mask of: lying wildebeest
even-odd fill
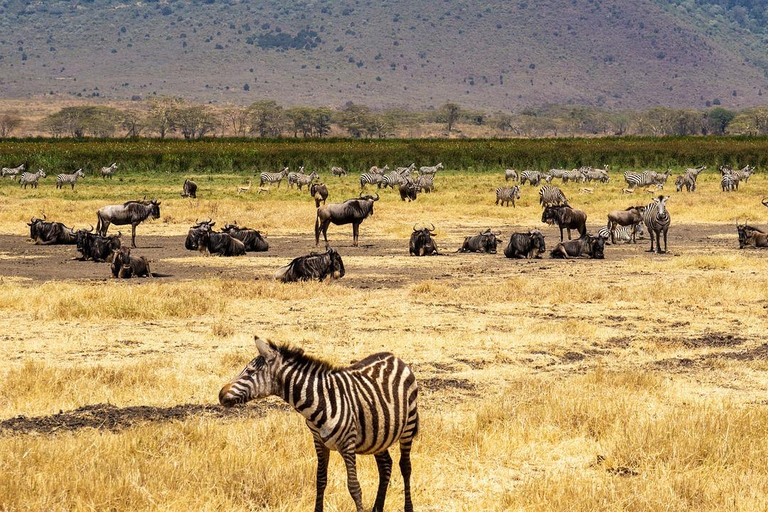
[[[77,233],[72,229],[59,222],[50,222],[45,220],[45,214],[43,219],[33,217],[28,224],[30,228],[30,238],[38,245],[71,244],[76,244],[77,240]]]
[[[186,179],[183,185],[183,190],[180,197],[187,197],[196,198],[197,184],[193,181],[189,179]]]
[[[130,201],[120,205],[110,205],[100,208],[97,213],[97,230],[100,235],[105,236],[110,224],[121,225],[125,225],[130,224],[132,228],[132,239],[131,243],[132,247],[136,247],[135,241],[136,227],[142,222],[148,218],[156,219],[160,217],[160,203],[155,199],[150,201]]]
[[[222,229],[222,233],[227,233],[233,238],[239,240],[244,244],[246,252],[261,252],[268,251],[269,247],[268,243],[263,237],[259,231],[245,227],[240,227],[236,224],[225,224]]]
[[[544,236],[538,229],[534,229],[527,232],[517,233],[512,234],[508,243],[504,250],[505,256],[509,258],[527,259],[540,258],[546,250]]]
[[[502,242],[501,237],[499,239],[500,231],[494,233],[489,229],[477,235],[466,237],[462,245],[457,252],[485,252],[495,254],[497,249],[497,244]]]
[[[210,254],[216,254],[227,257],[232,256],[238,256],[245,255],[245,245],[239,240],[226,233],[216,233],[205,229],[199,241],[199,249],[201,252],[206,251]]]
[[[433,224],[431,228],[424,227],[420,229],[416,229],[416,225],[413,226],[413,232],[411,235],[409,245],[409,255],[423,256],[435,254],[436,256],[438,253],[437,247],[433,237],[435,228]]]
[[[400,196],[402,201],[408,200],[409,202],[417,200],[417,196],[420,189],[412,180],[407,180],[407,181],[400,183],[398,187]]]
[[[345,273],[344,265],[341,257],[337,251],[329,247],[325,253],[311,253],[306,256],[298,257],[293,260],[286,266],[282,267],[274,274],[274,278],[283,282],[287,282],[306,281],[312,279],[317,279],[322,282],[328,275],[333,279],[337,279],[343,277]]]
[[[646,207],[644,206],[631,206],[621,211],[612,211],[607,215],[608,221],[607,228],[610,232],[611,236],[611,243],[615,245],[615,231],[618,226],[632,226],[642,222],[643,220],[643,213]],[[632,242],[636,244],[636,231],[632,230]]]
[[[563,230],[567,228],[568,234],[568,239],[571,240],[571,230],[576,229],[582,237],[586,232],[586,222],[587,216],[583,211],[574,209],[566,205],[558,206],[546,206],[543,212],[541,221],[551,225],[556,223],[560,230],[560,237],[563,242]]]
[[[148,260],[142,256],[132,256],[130,247],[124,246],[114,251],[111,269],[114,278],[152,277]]]
[[[379,199],[378,193],[375,197],[368,195],[359,198],[346,200],[345,203],[325,205],[318,207],[315,228],[316,245],[319,245],[319,239],[321,231],[325,240],[326,248],[328,247],[327,230],[330,224],[341,225],[352,223],[353,227],[353,246],[358,246],[359,226],[365,218],[373,215],[374,202]]]
[[[748,225],[745,220],[745,225],[739,225],[737,221],[737,229],[739,241],[739,249],[742,249],[747,246],[757,248],[768,247],[768,234],[758,228]]]
[[[309,194],[315,199],[316,204],[316,208],[319,208],[321,202],[326,205],[326,200],[328,196],[328,189],[324,183],[315,183],[310,186],[309,190]]]
[[[203,233],[207,230],[210,232],[215,224],[209,217],[209,221],[198,222],[196,218],[196,223],[189,229],[187,237],[185,241],[185,248],[188,250],[198,250]]]
[[[593,236],[585,233],[578,239],[558,243],[554,250],[551,251],[551,258],[581,258],[604,259],[604,254],[605,237],[597,236]]]
[[[81,230],[77,232],[77,249],[82,255],[80,259],[84,261],[90,259],[96,262],[101,262],[108,261],[113,257],[113,252],[121,247],[121,231],[117,235],[107,236],[101,236],[85,230]]]

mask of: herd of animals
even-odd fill
[[[587,213],[572,206],[561,189],[551,183],[556,179],[579,183],[610,182],[609,170],[584,167],[570,170],[552,169],[548,172],[504,170],[504,180],[517,183],[512,186],[501,186],[496,189],[496,204],[515,206],[522,185],[539,186],[539,202],[543,209],[541,222],[559,227],[561,239],[549,253],[552,258],[603,258],[606,243],[636,243],[646,229],[650,240],[650,252],[666,252],[671,218],[666,206],[669,196],[659,195],[646,205],[638,205],[607,213],[607,226],[592,235],[586,231]],[[358,246],[359,225],[372,214],[379,195],[363,195],[367,186],[398,189],[402,201],[415,201],[419,193],[435,192],[435,175],[444,167],[442,163],[417,169],[413,163],[406,167],[373,167],[360,175],[360,196],[335,204],[326,204],[329,193],[325,183],[319,182],[318,172],[305,173],[303,166],[293,173],[286,167],[279,173],[260,172],[259,190],[265,192],[264,185],[279,185],[286,179],[288,187],[307,188],[317,210],[314,233],[317,246],[322,234],[327,251],[299,257],[277,271],[274,277],[284,282],[343,277],[345,273],[341,255],[329,246],[327,232],[330,225],[352,224],[353,246]],[[74,230],[61,223],[33,217],[29,222],[30,238],[38,244],[72,244],[77,246],[81,259],[111,262],[113,276],[118,278],[152,276],[147,258],[131,255],[131,249],[136,247],[136,228],[143,220],[160,218],[160,202],[145,199],[105,206],[97,210],[97,228]],[[227,223],[217,233],[213,219],[196,223],[189,229],[184,248],[224,256],[240,256],[250,252],[268,251],[270,245],[258,230]],[[508,258],[541,258],[546,252],[545,236],[537,229],[511,234],[503,253]],[[669,170],[663,174],[653,171],[623,173],[627,187],[621,192],[630,193],[641,187],[654,194],[663,188],[671,174]],[[476,252],[497,253],[501,232],[488,229],[466,238],[457,252]],[[434,239],[435,229],[414,225],[409,244],[409,254],[423,256],[440,254]],[[722,191],[738,190],[739,183],[748,181],[754,170],[750,165],[737,170],[724,166],[720,168]],[[768,233],[749,225],[737,225],[740,247],[768,247]],[[46,172],[28,173],[23,164],[14,168],[2,168],[2,177],[18,178],[23,187],[36,186]],[[707,167],[689,168],[674,180],[677,191],[695,192],[698,175]],[[112,225],[131,225],[131,248],[121,244],[122,233],[107,235],[108,227]],[[68,183],[73,191],[78,179],[85,176],[81,168],[71,174],[58,174],[56,180],[57,189]],[[189,178],[182,185],[181,197],[197,198],[198,185]],[[113,177],[119,165],[115,163],[97,172],[104,180]],[[348,175],[342,167],[332,167],[331,174],[340,178]],[[247,187],[238,187],[238,193],[248,192],[252,186],[249,180]],[[581,194],[593,192],[594,188],[579,188]],[[572,230],[578,233],[578,238],[572,239]]]

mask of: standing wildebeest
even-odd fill
[[[77,244],[77,233],[72,229],[59,222],[51,222],[45,221],[45,215],[43,219],[33,217],[28,224],[30,228],[30,238],[35,241],[35,245],[73,244]]]
[[[9,176],[14,180],[17,178],[20,172],[24,172],[26,168],[26,164],[22,164],[15,168],[7,168],[3,167],[1,171],[0,171],[2,178]]]
[[[326,205],[326,200],[328,196],[328,189],[324,183],[315,183],[310,186],[309,191],[310,195],[315,199],[316,204],[316,208],[319,208],[321,202]]]
[[[667,234],[671,219],[669,213],[666,208],[666,203],[670,197],[661,195],[657,198],[654,198],[652,203],[648,205],[643,213],[643,220],[648,230],[651,241],[651,249],[647,252],[654,252],[654,235],[656,239],[656,253],[660,253],[661,234],[663,231],[664,241],[664,252],[667,252]]]
[[[513,233],[504,251],[505,257],[510,258],[526,259],[541,258],[546,249],[544,235],[537,229],[522,233]]]
[[[438,253],[437,246],[433,239],[435,227],[434,227],[433,223],[431,229],[424,227],[417,230],[415,224],[413,227],[413,232],[411,235],[409,245],[409,255],[423,256],[435,254],[436,256]]]
[[[221,232],[226,233],[232,237],[243,242],[246,252],[261,252],[268,251],[269,247],[268,243],[263,237],[259,231],[250,228],[237,226],[236,222],[233,224],[225,224]]]
[[[403,202],[407,198],[409,202],[416,200],[418,195],[419,189],[417,184],[409,179],[399,184],[398,188],[401,199]]]
[[[556,223],[560,230],[561,243],[563,240],[563,230],[567,228],[568,234],[568,239],[571,240],[571,230],[576,229],[582,237],[586,232],[586,222],[587,216],[583,211],[574,209],[566,205],[558,206],[546,206],[543,212],[541,221],[551,225]]]
[[[607,215],[608,221],[607,228],[611,234],[611,243],[615,245],[615,237],[614,232],[618,226],[631,226],[642,222],[645,206],[632,206],[622,211],[612,211]],[[632,230],[632,242],[636,244],[636,230]]]
[[[343,277],[345,273],[344,265],[341,257],[337,251],[329,247],[325,253],[315,253],[313,252],[308,255],[295,258],[287,265],[281,268],[274,274],[274,278],[283,282],[288,282],[307,281],[311,279],[316,279],[321,282],[329,275],[332,279],[337,279]]]
[[[495,254],[497,249],[497,244],[502,242],[501,238],[499,238],[501,231],[493,233],[489,227],[486,231],[482,232],[477,235],[466,237],[462,245],[457,252],[483,252]]]
[[[97,215],[97,232],[105,237],[110,224],[121,225],[125,225],[130,224],[132,228],[132,247],[136,247],[135,241],[136,227],[142,222],[148,218],[156,219],[160,217],[160,202],[153,200],[148,202],[131,201],[127,202],[122,205],[108,205],[98,210]]]
[[[118,166],[117,167],[117,163],[113,163],[108,167],[102,167],[100,170],[100,174],[104,180],[106,177],[113,178],[113,175]]]
[[[202,235],[199,240],[199,251],[211,254],[215,254],[227,257],[232,256],[241,256],[246,254],[245,246],[243,242],[226,233],[216,233],[209,230],[204,230]]]
[[[21,186],[25,189],[27,188],[27,185],[32,185],[34,189],[38,187],[38,182],[40,178],[45,178],[46,174],[43,169],[39,169],[36,173],[24,172],[21,176],[19,182]]]
[[[398,442],[400,447],[400,470],[403,477],[404,499],[403,512],[413,512],[410,488],[411,465],[410,454],[412,443],[419,430],[419,419],[417,407],[418,385],[413,373],[404,362],[390,353],[374,354],[346,368],[336,367],[307,355],[301,350],[266,342],[256,337],[256,344],[260,355],[248,364],[242,372],[219,391],[219,402],[227,407],[276,394],[302,414],[313,437],[317,459],[315,512],[322,512],[330,449],[339,452],[345,462],[348,488],[358,512],[363,512],[363,500],[356,467],[356,455],[362,454],[374,455],[379,471],[379,483],[373,511],[383,512],[393,461],[387,450]]]
[[[183,190],[180,197],[187,197],[196,198],[197,184],[193,181],[189,179],[185,179],[183,186]]]
[[[203,233],[207,230],[210,231],[216,223],[209,219],[210,220],[199,222],[196,219],[196,223],[189,229],[187,237],[185,241],[185,248],[188,250],[198,250]]]
[[[566,242],[561,241],[550,254],[552,258],[567,258],[588,257],[594,259],[604,259],[604,252],[605,238],[598,236],[593,236],[585,233],[578,239],[574,240],[570,240]]]
[[[498,187],[496,190],[496,200],[495,204],[499,205],[500,201],[503,207],[505,202],[507,207],[511,201],[513,207],[515,207],[515,200],[520,198],[520,191],[519,186],[515,185],[514,187]]]
[[[373,215],[374,203],[379,199],[378,193],[375,197],[368,195],[359,198],[346,200],[345,203],[325,205],[318,207],[316,219],[315,230],[316,245],[319,245],[319,240],[321,231],[328,249],[327,231],[330,224],[341,225],[352,223],[353,227],[353,246],[358,246],[359,227],[365,218]]]
[[[747,246],[753,247],[755,248],[768,247],[768,234],[757,228],[748,225],[745,220],[744,226],[737,224],[737,229],[739,241],[739,249],[742,249]]]
[[[331,170],[333,175],[339,177],[343,176],[347,176],[347,171],[340,167],[333,166]]]
[[[114,251],[111,269],[114,278],[148,277],[152,277],[149,265],[149,261],[144,257],[132,256],[130,247],[124,246]]]

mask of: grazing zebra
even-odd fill
[[[723,174],[721,178],[721,187],[723,192],[727,192],[734,191],[738,190],[739,184],[739,176],[734,173],[729,173],[727,174]]]
[[[753,173],[755,169],[748,165],[743,168],[739,170],[731,170],[730,173],[738,177],[739,181],[743,181],[746,183]]]
[[[343,168],[339,167],[333,166],[331,170],[332,171],[332,175],[340,177],[343,176],[347,176],[347,173]]]
[[[545,185],[539,190],[540,204],[544,207],[552,205],[568,205],[567,199],[562,191],[558,187],[550,185]]]
[[[551,169],[547,172],[551,177],[552,178],[557,178],[562,179],[564,173],[568,172],[567,170],[561,169]]]
[[[248,364],[236,378],[223,386],[219,393],[219,402],[226,407],[273,395],[279,396],[303,416],[312,434],[318,461],[316,477],[316,493],[315,512],[322,512],[330,450],[339,451],[346,466],[348,488],[358,512],[363,512],[363,499],[356,468],[356,454],[373,454],[379,470],[379,484],[373,511],[383,511],[392,467],[392,459],[387,449],[399,441],[400,451],[399,465],[403,478],[405,512],[413,512],[410,488],[411,463],[410,454],[412,443],[419,430],[419,417],[417,407],[418,384],[413,373],[405,363],[391,353],[374,354],[348,367],[337,367],[305,354],[301,349],[279,346],[256,337],[256,344],[259,355]]]
[[[45,172],[40,168],[39,171],[35,173],[24,172],[21,176],[19,182],[21,186],[25,189],[27,188],[27,185],[31,185],[36,189],[38,185],[38,180],[41,178],[45,178],[46,176]]]
[[[381,188],[381,184],[384,182],[385,178],[384,176],[379,174],[373,173],[363,173],[360,177],[361,193],[366,185],[378,185],[378,188]]]
[[[417,179],[415,183],[417,188],[422,192],[430,193],[430,192],[434,191],[434,175],[422,175]]]
[[[442,163],[438,163],[437,165],[429,167],[430,166],[424,166],[420,167],[420,172],[422,175],[429,174],[434,175],[439,169],[443,169],[444,167]]]
[[[508,206],[511,201],[513,207],[515,207],[515,200],[520,198],[520,191],[519,186],[515,185],[514,187],[498,187],[496,190],[496,205],[499,205],[499,202],[503,207],[505,202],[507,203],[506,206]]]
[[[591,167],[588,167],[580,169],[585,181],[589,182],[594,181],[599,181],[605,183],[609,182],[610,180],[607,169],[592,169]]]
[[[633,190],[639,186],[648,186],[656,183],[655,181],[657,174],[655,171],[646,171],[641,173],[629,171],[624,173],[624,177],[629,189]]]
[[[538,186],[542,177],[542,173],[538,171],[525,170],[521,172],[519,176],[520,181],[520,185],[524,185],[527,180],[531,186]]]
[[[85,175],[82,169],[78,169],[75,173],[69,174],[58,174],[56,180],[56,188],[59,189],[65,184],[70,184],[73,191],[78,177],[83,177],[84,179]]]
[[[656,253],[667,252],[667,234],[671,218],[665,206],[670,196],[664,196],[660,195],[658,198],[654,198],[652,202],[648,205],[643,213],[643,221],[648,231],[651,242],[651,246],[649,252],[654,252],[654,235],[656,240]],[[664,251],[660,250],[662,231],[664,239]]]
[[[568,171],[564,171],[561,176],[563,183],[567,183],[568,181],[579,182],[584,182],[585,180],[584,176],[581,171],[577,169],[575,169]]]
[[[629,243],[633,241],[633,233],[638,238],[642,239],[644,235],[643,221],[633,225],[625,226],[617,226],[613,234],[615,240],[620,241],[625,243]],[[599,229],[598,236],[605,238],[607,244],[610,244],[611,232],[609,227],[604,227]]]
[[[309,175],[300,174],[296,179],[296,184],[301,191],[303,186],[309,186],[313,182],[319,178],[318,173],[314,171]]]
[[[113,163],[108,167],[102,167],[100,170],[100,174],[104,180],[106,177],[113,178],[113,175],[118,166],[117,163]]]
[[[299,175],[304,175],[304,168],[305,167],[301,166],[298,171],[292,171],[287,174],[287,179],[289,188],[291,188],[297,183],[297,179]]]
[[[20,172],[24,172],[26,167],[24,163],[15,168],[2,168],[1,173],[2,178],[9,176],[15,180],[18,176]]]
[[[390,166],[386,165],[382,168],[380,168],[376,166],[372,166],[367,173],[371,174],[380,175],[384,175],[389,168],[389,167]]]
[[[511,177],[515,183],[519,179],[517,171],[512,169],[508,169],[504,171],[505,179],[505,181],[509,181]]]
[[[394,188],[402,183],[404,183],[407,177],[397,171],[391,171],[391,172],[383,176],[383,181],[379,184],[379,188],[383,187],[385,188],[389,187]]]
[[[687,192],[694,192],[696,188],[696,178],[697,174],[689,172],[687,172],[683,175],[677,176],[675,182],[676,190],[680,193],[685,186]]]
[[[272,183],[277,183],[277,188],[279,188],[282,181],[289,173],[289,168],[285,167],[281,172],[277,173],[262,172],[260,175],[260,182],[259,186],[261,186],[265,183],[271,184]]]

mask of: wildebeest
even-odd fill
[[[103,236],[84,230],[77,231],[77,250],[82,254],[81,259],[86,260],[90,259],[96,262],[108,261],[113,256],[113,252],[122,246],[121,239],[121,231],[117,235],[107,236]]]
[[[739,225],[737,221],[737,229],[739,241],[739,249],[742,249],[747,246],[757,248],[768,247],[768,234],[757,228],[748,225],[745,220],[745,225]]]
[[[240,256],[246,254],[245,246],[243,242],[226,233],[216,233],[209,230],[204,230],[199,242],[199,249],[201,252],[206,251],[210,254],[214,254],[227,257],[232,256]]]
[[[124,246],[114,251],[112,260],[111,269],[114,278],[148,277],[152,277],[149,265],[149,261],[143,256],[135,256],[131,254],[131,248]]]
[[[551,225],[556,223],[560,230],[561,243],[563,240],[563,230],[567,228],[568,234],[568,239],[571,240],[571,230],[576,229],[582,237],[586,232],[586,222],[587,216],[583,211],[574,209],[566,205],[558,206],[546,206],[543,212],[541,221]]]
[[[512,234],[508,243],[504,250],[504,255],[508,258],[528,259],[541,258],[546,249],[544,237],[542,233],[537,229],[526,232],[516,233]]]
[[[409,202],[414,201],[417,199],[419,188],[413,181],[409,179],[404,182],[400,183],[398,187],[400,196],[402,201],[408,200]]]
[[[336,204],[325,205],[318,207],[316,219],[315,230],[316,245],[319,245],[319,239],[321,231],[328,249],[327,231],[330,224],[340,225],[349,224],[353,224],[353,246],[358,246],[359,227],[365,218],[373,215],[374,206],[374,202],[379,199],[378,193],[375,197],[368,195],[353,199],[350,199],[342,203]]]
[[[608,221],[607,228],[611,234],[611,243],[615,245],[615,231],[618,226],[631,226],[640,223],[643,219],[642,215],[645,209],[645,206],[631,206],[623,210],[611,211],[607,217]],[[636,244],[636,230],[632,230],[632,242]]]
[[[593,236],[585,233],[578,239],[558,243],[554,250],[551,251],[551,258],[580,258],[604,259],[604,254],[605,237],[597,236]]]
[[[416,225],[413,226],[413,231],[410,238],[409,247],[409,255],[423,256],[436,254],[438,254],[437,246],[433,238],[435,228],[433,224],[431,228],[424,227],[420,229],[416,229]]]
[[[193,181],[189,179],[186,179],[183,185],[183,190],[180,197],[187,197],[196,198],[197,184]]]
[[[200,222],[196,221],[196,223],[189,229],[187,237],[185,241],[185,248],[188,250],[198,250],[203,233],[207,230],[211,230],[216,223],[209,218],[209,220]]]
[[[328,189],[324,183],[315,183],[310,186],[309,191],[310,195],[315,199],[316,204],[316,208],[319,208],[321,202],[326,205],[326,200],[328,196]]]
[[[268,251],[269,245],[260,232],[250,228],[240,227],[235,223],[233,224],[225,224],[222,230],[223,233],[227,233],[233,238],[239,240],[244,244],[246,252],[261,252]]]
[[[160,217],[160,203],[156,199],[148,202],[142,201],[130,201],[120,205],[110,205],[100,208],[97,213],[97,230],[100,235],[105,236],[110,224],[121,225],[125,225],[130,224],[132,228],[132,239],[131,243],[132,247],[136,247],[135,241],[136,227],[142,222],[148,218],[156,219]]]
[[[483,252],[495,254],[497,249],[497,244],[502,242],[499,236],[502,232],[492,232],[490,228],[485,231],[473,236],[466,237],[462,245],[457,252]]]
[[[283,282],[308,281],[306,280],[316,279],[321,282],[329,275],[332,279],[337,279],[343,277],[345,273],[344,265],[341,257],[337,251],[333,248],[329,248],[323,253],[310,253],[309,255],[298,257],[293,260],[287,265],[281,268],[274,274],[274,278]]]
[[[59,222],[52,222],[46,221],[45,214],[43,219],[32,217],[28,225],[30,228],[30,238],[38,245],[71,244],[76,244],[77,240],[77,233],[72,229]]]

